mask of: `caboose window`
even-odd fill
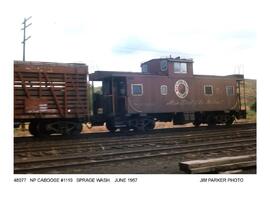
[[[142,67],[142,71],[143,73],[147,73],[148,71],[148,65],[147,64],[143,64]]]
[[[234,96],[234,90],[233,86],[226,86],[226,92],[227,96]]]
[[[143,94],[143,84],[131,84],[131,91],[133,96],[142,96]]]
[[[174,62],[174,73],[181,73],[186,74],[187,72],[187,63],[184,63]]]
[[[211,85],[204,85],[204,94],[207,95],[213,95],[213,86]]]
[[[161,93],[161,95],[167,95],[167,85],[161,85],[160,89]]]
[[[160,63],[160,67],[161,71],[167,71],[167,60],[161,60]]]

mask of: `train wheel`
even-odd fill
[[[145,131],[154,129],[155,125],[155,121],[153,119],[149,118],[135,118],[137,119],[132,119],[129,123],[130,128],[134,130],[135,131]]]
[[[121,127],[120,130],[120,132],[126,133],[130,131],[129,127]]]
[[[206,123],[208,124],[208,127],[215,127],[216,125],[216,123],[215,122]]]
[[[207,117],[207,121],[208,127],[215,127],[217,122],[215,119],[216,118],[212,115],[210,115]]]
[[[64,135],[79,135],[82,130],[82,124],[80,122],[68,121],[56,121],[48,124],[48,128],[47,128],[50,133],[56,133]]]
[[[201,123],[202,122],[196,121],[194,121],[193,124],[195,127],[199,127]]]
[[[109,121],[106,122],[106,128],[111,132],[115,132],[117,128],[115,127],[113,122],[109,120]]]
[[[43,121],[34,121],[30,122],[29,126],[29,130],[30,134],[36,137],[45,137],[49,135],[49,134],[46,128],[47,123]]]
[[[40,121],[38,122],[36,128],[37,126],[37,136],[40,137],[46,137],[51,134],[47,131],[47,122],[43,121]]]
[[[74,128],[71,132],[71,135],[79,135],[81,132],[83,127],[81,123],[76,123],[75,125],[74,123]]]
[[[39,136],[38,135],[37,127],[38,121],[32,121],[31,123],[30,121],[29,128],[30,129],[28,129],[31,135],[35,136]]]
[[[147,130],[153,130],[155,126],[155,121],[152,119],[148,119],[150,120],[145,120],[145,122],[146,124],[144,129]]]
[[[227,117],[226,122],[225,121],[226,126],[231,126],[235,120],[235,116],[232,115],[231,117],[231,115]]]
[[[136,131],[143,131],[141,132],[145,131],[146,123],[144,119],[145,118],[137,118],[134,129]]]
[[[82,129],[82,125],[80,123],[71,121],[62,121],[61,123],[60,121],[59,128],[59,132],[57,133],[60,133],[64,135],[76,135],[80,134],[80,133]]]
[[[50,134],[47,130],[47,122],[43,121],[33,121],[31,122],[30,122],[29,126],[29,130],[30,134],[36,137],[46,137]]]

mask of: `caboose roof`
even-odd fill
[[[100,80],[104,80],[105,78],[116,77],[120,77],[135,76],[142,75],[142,73],[138,72],[129,72],[113,71],[95,71],[94,73],[90,74],[89,75],[89,80],[97,81]]]
[[[89,75],[89,80],[98,81],[103,80],[107,78],[115,77],[119,77],[138,76],[161,76],[159,75],[146,74],[139,72],[130,72],[112,71],[95,71],[94,73],[90,74]],[[236,74],[224,76],[216,75],[208,75],[194,74],[193,77],[196,78],[196,77],[198,78],[217,79],[225,79],[223,78],[231,79],[235,79],[240,80],[244,79],[244,75],[240,74]]]
[[[180,62],[189,63],[193,63],[193,59],[188,59],[177,57],[175,58],[158,58],[152,59],[142,63],[141,65],[144,64],[155,61],[166,60],[169,62]]]

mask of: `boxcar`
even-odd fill
[[[87,81],[88,67],[84,64],[73,64],[45,62],[30,62],[14,61],[14,123],[23,122],[30,122],[29,126],[29,130],[32,135],[39,136],[47,135],[52,133],[73,134],[80,132],[82,127],[81,123],[87,121],[89,115],[87,89]]]

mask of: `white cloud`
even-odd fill
[[[31,21],[33,25],[28,28],[27,33],[33,37],[27,43],[27,51],[26,58],[31,60],[69,62],[85,62],[94,69],[105,70],[139,70],[140,63],[152,58],[168,56],[182,56],[194,58],[195,64],[195,72],[202,74],[230,74],[235,70],[235,66],[244,65],[245,72],[248,77],[256,77],[251,69],[254,65],[251,58],[255,53],[256,30],[255,29],[254,6],[246,1],[175,1],[171,0],[166,2],[154,1],[68,1],[64,3],[60,1],[46,1],[42,3],[28,0],[16,2],[17,7],[15,20],[17,29],[14,59],[22,59],[22,47],[20,43],[22,39],[22,33],[20,29],[23,18],[32,15]],[[114,53],[118,50],[124,53]]]

